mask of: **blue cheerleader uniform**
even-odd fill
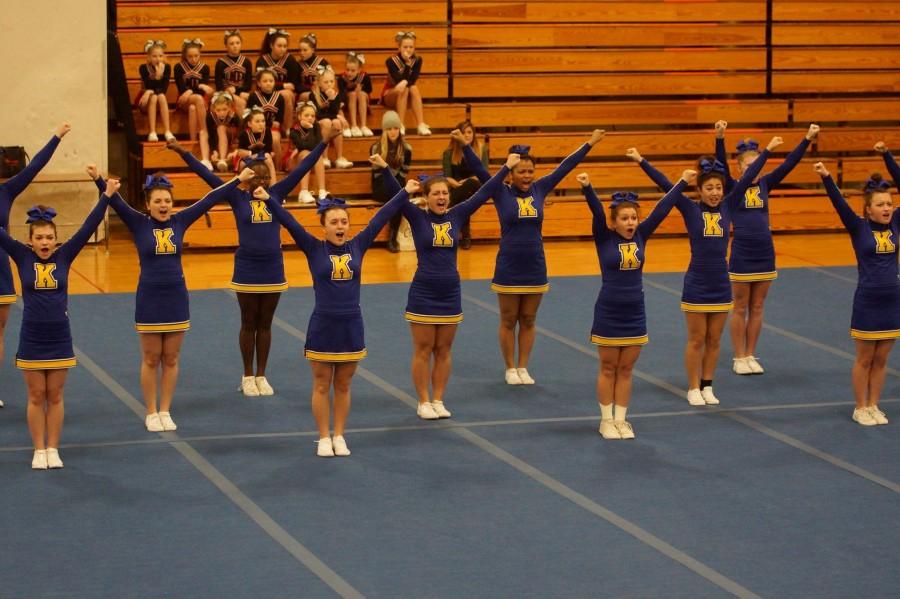
[[[850,332],[852,338],[869,341],[893,339],[900,337],[900,281],[898,277],[898,245],[900,241],[900,211],[895,209],[889,224],[880,224],[854,213],[830,176],[823,178],[823,182],[833,205],[850,236],[858,264],[858,283],[854,296]]]
[[[239,236],[239,245],[234,257],[234,269],[230,289],[240,293],[278,293],[289,289],[285,274],[281,244],[281,226],[277,218],[273,217],[265,202],[254,199],[250,191],[235,188],[226,198],[234,214]],[[307,155],[293,171],[268,189],[269,194],[282,202],[291,191],[315,164],[327,146],[323,141]],[[182,158],[190,168],[214,189],[225,183],[189,153],[183,153]]]
[[[646,242],[670,211],[686,185],[685,181],[679,181],[656,205],[647,218],[641,221],[631,239],[626,239],[608,227],[604,209],[592,186],[581,187],[593,217],[592,231],[602,275],[602,285],[595,303],[593,324],[591,331],[591,342],[597,346],[620,347],[644,345],[648,342],[642,278]]]
[[[785,161],[771,172],[759,178],[758,182],[745,190],[736,210],[732,215],[733,237],[729,262],[729,274],[731,281],[744,283],[773,280],[777,278],[774,247],[769,220],[769,192],[776,186],[799,164],[811,142],[805,137],[792,152],[786,157]],[[727,166],[724,139],[716,139],[716,156],[719,161]],[[735,182],[730,176],[726,168],[726,191],[731,191]]]
[[[181,259],[184,234],[190,225],[207,212],[212,206],[221,201],[237,187],[239,180],[235,179],[210,192],[202,199],[174,214],[167,221],[159,221],[132,208],[116,192],[108,202],[131,232],[137,251],[141,268],[135,299],[135,327],[138,333],[167,333],[187,331],[190,327],[189,299]],[[105,182],[100,178],[95,181],[102,192],[105,188]]]
[[[510,185],[501,185],[494,197],[494,204],[501,227],[500,247],[496,258],[495,271],[491,287],[494,292],[501,294],[543,294],[549,290],[549,285],[542,236],[545,198],[567,174],[583,160],[592,147],[586,143],[568,157],[552,172],[532,183],[528,190],[524,192]],[[466,146],[464,150],[465,162],[483,184],[489,180],[490,176],[481,159],[470,147]]]
[[[60,138],[54,135],[51,139],[32,159],[23,170],[0,185],[0,228],[8,229],[10,210],[15,199],[30,183],[49,161],[59,144]],[[0,305],[8,305],[16,302],[16,296],[12,273],[7,253],[0,249]]]
[[[21,284],[24,306],[18,350],[16,356],[16,367],[25,370],[48,370],[73,368],[76,364],[67,310],[68,290],[68,275],[71,264],[102,221],[108,205],[108,198],[102,194],[97,204],[91,211],[78,231],[46,259],[39,258],[30,247],[15,240],[4,229],[0,229],[0,245],[16,263]]]
[[[406,190],[401,190],[372,217],[366,227],[350,240],[340,246],[318,239],[305,230],[279,202],[271,198],[266,202],[269,208],[291,235],[299,248],[306,256],[314,286],[315,304],[308,326],[304,354],[308,360],[326,362],[355,362],[364,359],[367,353],[364,337],[363,319],[360,307],[360,292],[363,259],[365,254],[382,228],[409,198]]]
[[[678,195],[675,205],[682,214],[689,237],[691,249],[691,260],[684,277],[681,304],[681,311],[702,313],[729,312],[733,307],[733,299],[726,258],[729,233],[733,216],[739,204],[745,197],[745,192],[759,174],[769,157],[769,152],[765,149],[715,208],[701,202],[696,202],[682,194]],[[663,173],[657,170],[645,159],[639,164],[646,174],[666,192],[674,187]]]

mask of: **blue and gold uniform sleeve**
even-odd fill
[[[595,240],[600,241],[605,240],[609,235],[609,229],[606,222],[606,215],[601,201],[597,195],[592,185],[582,186],[582,191],[592,215],[592,233]]]
[[[370,220],[366,227],[357,235],[360,251],[364,253],[371,245],[378,234],[382,229],[395,214],[400,211],[404,203],[409,203],[409,195],[407,191],[401,188],[389,201],[382,206]]]
[[[222,185],[224,181],[214,174],[189,152],[179,153],[179,154],[182,159],[190,169],[193,172],[202,178],[210,187],[214,189]]]
[[[466,217],[472,214],[496,193],[498,187],[509,173],[509,169],[505,164],[489,181],[481,186],[470,198],[451,208],[451,210],[461,213]]]
[[[687,184],[682,178],[673,188],[667,192],[650,213],[638,226],[638,231],[641,233],[645,240],[649,238],[662,222],[674,206],[680,195],[682,195]]]
[[[61,245],[58,251],[59,255],[71,262],[84,246],[102,222],[109,204],[109,199],[105,193],[101,193],[96,205],[87,216],[84,222],[71,238]]]
[[[846,229],[852,233],[858,229],[863,220],[861,217],[854,213],[852,209],[847,203],[831,176],[822,176],[823,184],[834,208]]]
[[[473,172],[482,184],[486,183],[490,180],[491,176],[488,170],[484,165],[479,157],[475,153],[469,144],[463,148],[463,154],[464,160],[469,169]]]
[[[900,168],[890,151],[885,151],[882,156],[884,162],[888,171],[896,186],[900,187]]]
[[[671,190],[674,185],[663,173],[651,165],[647,160],[642,158],[641,162],[639,164],[640,167],[657,186],[665,192]]]
[[[775,186],[779,183],[799,164],[811,142],[805,137],[788,155],[782,164],[777,167],[770,173],[764,176],[769,189]]]
[[[61,139],[55,135],[50,140],[32,159],[24,168],[22,171],[12,177],[0,186],[0,188],[8,194],[8,198],[10,203],[30,184],[35,177],[48,163],[60,143]]]
[[[735,180],[731,177],[727,156],[727,151],[725,145],[725,139],[717,137],[715,141],[715,157],[725,168],[725,188],[726,192],[731,190],[735,183]]]
[[[240,181],[236,176],[228,182],[207,193],[203,198],[178,212],[175,216],[184,226],[185,229],[211,209],[216,204],[226,200],[237,187]]]
[[[298,165],[281,180],[274,184],[269,189],[269,193],[277,195],[282,201],[300,181],[313,167],[319,159],[327,147],[327,144],[323,141],[317,145],[315,149],[308,154]]]
[[[31,251],[29,247],[11,237],[5,229],[0,226],[0,248],[6,251],[9,256],[18,264],[20,264],[21,259],[27,255],[27,253]]]
[[[557,168],[534,183],[535,186],[545,195],[558,185],[566,175],[578,165],[587,155],[591,149],[590,144],[584,143],[581,147],[564,159]]]
[[[395,195],[403,189],[403,188],[390,167],[381,169],[375,167],[375,171],[380,172],[380,177],[382,180],[382,184],[388,193]]]
[[[750,187],[765,165],[771,155],[768,149],[764,149],[760,154],[747,169],[742,177],[736,183],[733,189],[729,191],[724,200],[733,210],[745,194],[746,190]]]
[[[118,192],[109,198],[109,204],[118,215],[129,230],[133,233],[139,224],[145,217],[144,215],[130,206],[121,196]],[[105,181],[102,187],[101,192],[105,191]],[[98,186],[102,178],[97,178]]]
[[[308,255],[318,240],[312,235],[305,230],[289,211],[285,209],[277,198],[271,196],[266,200],[266,204],[280,224],[286,229],[295,241],[300,250]]]

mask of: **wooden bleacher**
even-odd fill
[[[588,171],[601,196],[620,188],[634,188],[651,201],[660,196],[636,165],[623,159],[624,149],[633,145],[674,179],[699,156],[713,152],[712,123],[721,118],[730,122],[726,144],[731,151],[737,140],[749,135],[764,144],[775,133],[786,138],[771,166],[796,144],[811,121],[821,123],[824,131],[802,162],[772,196],[770,208],[773,231],[840,229],[840,225],[810,165],[822,159],[842,186],[851,190],[884,165],[871,149],[878,139],[900,150],[900,3],[779,0],[768,17],[765,0],[728,1],[700,0],[625,2],[606,0],[573,0],[550,3],[528,0],[451,0],[392,5],[373,0],[353,2],[237,2],[174,2],[118,0],[119,35],[133,98],[139,87],[137,72],[146,39],[164,39],[176,57],[181,39],[199,37],[206,42],[205,60],[211,65],[222,51],[222,31],[237,26],[243,30],[245,53],[254,59],[266,26],[277,25],[291,31],[290,51],[307,31],[317,32],[320,52],[340,71],[347,50],[365,50],[378,96],[384,71],[383,60],[394,51],[393,33],[400,28],[417,31],[417,50],[426,60],[420,85],[426,98],[426,118],[436,134],[431,137],[407,136],[414,149],[412,173],[437,171],[449,129],[467,117],[490,136],[493,162],[498,165],[510,143],[529,143],[540,160],[537,171],[542,174],[584,141],[595,126],[609,131],[576,172]],[[355,169],[327,171],[328,190],[355,201],[351,221],[361,228],[372,212],[366,155],[373,139],[345,139],[345,155],[356,163]],[[590,217],[572,174],[565,178],[546,208],[544,237],[590,235]],[[144,144],[144,169],[172,169],[179,202],[200,198],[208,188],[161,144]],[[187,240],[194,245],[233,245],[237,240],[230,214],[225,209],[213,211],[211,228],[195,225]],[[472,220],[476,238],[497,238],[500,232],[492,206],[483,207]],[[684,231],[678,215],[665,221],[662,232]],[[292,208],[305,224],[316,224],[312,209]],[[376,130],[383,109],[374,107],[369,126]],[[185,131],[183,116],[174,112],[173,130]],[[136,113],[139,134],[146,134],[146,119]]]

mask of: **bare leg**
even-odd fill
[[[458,325],[454,324],[447,324],[445,325],[438,325],[435,337],[434,354],[434,366],[432,372],[432,401],[438,402],[443,400],[444,393],[451,373],[452,365],[452,345]]]
[[[542,299],[542,294],[527,294],[520,296],[521,300],[519,305],[518,322],[519,326],[518,341],[519,350],[517,368],[527,368],[532,350],[534,345],[536,333],[535,329],[536,315]]]
[[[413,346],[413,354],[411,362],[411,372],[413,383],[417,393],[419,404],[430,402],[429,387],[431,376],[431,358],[437,338],[437,330],[441,325],[410,323]]]
[[[313,377],[312,396],[312,412],[317,425],[320,439],[330,438],[330,406],[329,393],[334,372],[335,364],[327,362],[309,361]]]
[[[259,303],[259,310],[257,314],[256,331],[256,376],[261,377],[265,376],[265,372],[270,351],[271,345],[271,328],[274,315],[282,293],[266,293],[260,294]]]
[[[156,97],[161,121],[165,132],[171,132],[169,108],[167,100],[164,94],[159,94],[154,97]]]
[[[247,97],[245,97],[245,94],[239,94],[234,96],[234,101],[233,105],[235,114],[240,117],[242,115],[247,103]]]
[[[142,355],[140,378],[142,392],[147,415],[157,413],[158,372],[161,361],[163,349],[163,334],[157,333],[142,333],[138,335],[141,347]]]
[[[343,363],[336,364],[334,368],[334,377],[333,381],[334,391],[334,436],[343,436],[346,422],[350,411],[351,403],[351,388],[352,378],[357,368],[358,362]]]
[[[854,394],[856,408],[866,408],[869,404],[870,375],[876,348],[878,342],[855,339],[856,351],[856,358],[852,370],[852,383]]]
[[[285,131],[289,131],[293,123],[294,109],[296,97],[295,92],[287,89],[281,89],[280,94],[284,99],[285,103],[284,120],[283,126]]]
[[[615,398],[615,385],[616,375],[621,349],[616,347],[610,347],[598,346],[598,353],[600,361],[600,366],[597,379],[597,394],[599,402],[602,406],[611,406]]]
[[[195,141],[198,139],[197,112],[195,104],[189,100],[187,105],[187,109],[189,130],[189,137],[190,141]]]
[[[355,91],[347,92],[347,110],[349,117],[350,127],[358,127],[357,116],[357,109],[359,104],[358,101],[359,93]]]
[[[883,340],[875,342],[875,349],[869,375],[868,398],[868,406],[875,406],[877,407],[886,377],[886,367],[887,359],[894,345],[894,339],[889,340]]]
[[[156,129],[158,94],[151,94],[148,99],[145,109],[148,117],[148,123],[149,133],[155,133]]]
[[[746,331],[746,347],[747,355],[755,356],[756,352],[756,346],[761,333],[763,323],[764,305],[767,295],[771,285],[771,281],[758,281],[750,284],[749,316],[748,317]]]
[[[516,326],[518,322],[518,316],[520,309],[520,303],[523,296],[512,294],[498,294],[498,301],[500,312],[500,320],[498,329],[499,345],[506,369],[515,368],[515,363]]]
[[[282,162],[282,139],[280,131],[272,130],[273,156],[273,160],[276,166],[276,169],[280,169]]]
[[[64,369],[46,371],[46,384],[47,406],[46,420],[47,446],[55,448],[59,447],[64,418],[64,411],[63,392],[68,370]]]
[[[184,336],[184,332],[171,332],[162,335],[162,365],[160,397],[160,412],[169,412],[173,399],[179,372],[179,363],[180,351]]]
[[[707,321],[705,345],[702,361],[702,367],[700,373],[702,379],[713,380],[719,357],[721,337],[728,317],[728,312],[722,313],[711,313],[707,315]]]
[[[707,333],[707,313],[701,313],[685,312],[687,335],[684,358],[685,370],[688,382],[688,389],[700,389],[701,364]]]
[[[244,376],[253,376],[254,372],[253,365],[256,342],[256,324],[259,319],[260,302],[258,294],[238,292],[237,297],[241,314],[241,326],[239,336],[239,345],[243,362]]]
[[[27,418],[28,426],[34,449],[46,449],[46,427],[47,371],[22,370],[26,385],[28,396]]]
[[[629,406],[632,387],[632,374],[633,368],[641,352],[642,346],[630,346],[621,348],[621,352],[616,370],[615,389],[615,406],[627,408]]]
[[[315,163],[314,170],[319,189],[327,189],[326,184],[325,175],[325,171],[324,158],[320,157],[320,159]]]
[[[223,125],[217,125],[216,129],[218,141],[218,146],[219,160],[224,160],[228,153],[229,146],[228,133],[228,128]]]
[[[732,341],[735,358],[743,358],[749,355],[747,347],[747,314],[750,296],[750,283],[746,283],[732,282],[734,305],[730,322],[730,333]]]
[[[364,92],[360,91],[357,95],[357,100],[358,124],[361,128],[367,126],[368,110],[368,95]]]
[[[424,118],[423,103],[420,89],[415,85],[409,87],[410,104],[415,118],[417,127],[424,123]]]
[[[4,335],[10,309],[9,303],[4,305],[0,305],[0,362],[4,358],[5,352],[4,339]]]

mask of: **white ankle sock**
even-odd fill
[[[601,420],[613,420],[613,404],[606,405],[600,404],[601,416]]]
[[[627,407],[623,406],[616,405],[615,410],[615,421],[623,421],[626,419]]]

